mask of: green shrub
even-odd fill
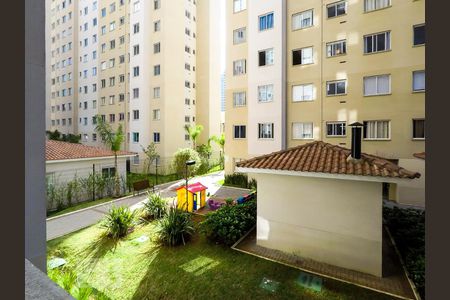
[[[107,235],[112,238],[121,238],[127,235],[129,230],[133,227],[135,219],[135,211],[131,211],[128,207],[123,206],[119,207],[113,207],[109,211],[109,212],[105,217],[101,226],[106,229]]]
[[[167,203],[165,199],[160,196],[160,194],[152,193],[148,193],[148,201],[144,201],[144,207],[145,217],[148,219],[158,219],[163,218],[167,211]]]
[[[425,212],[420,210],[410,209],[388,208],[384,207],[383,210],[383,215],[385,223],[388,227],[403,259],[411,279],[416,286],[422,298],[425,296]]]
[[[242,204],[230,206],[228,205],[223,206],[214,212],[207,214],[205,220],[200,223],[200,230],[210,239],[216,242],[225,244],[226,245],[232,245],[255,225],[256,225],[256,200],[251,200]]]
[[[194,232],[194,226],[189,213],[179,209],[175,207],[170,207],[166,214],[159,222],[157,231],[160,239],[163,244],[170,246],[176,246],[181,244],[181,242],[184,246],[186,242]]]
[[[224,185],[232,186],[237,187],[256,190],[257,184],[256,180],[254,179],[249,180],[247,175],[246,174],[238,173],[235,173],[231,174],[225,175],[224,180]]]
[[[88,285],[84,284],[80,286],[79,286],[73,293],[74,298],[78,300],[89,300],[91,296],[93,293],[93,288]]]
[[[197,171],[201,165],[201,160],[199,155],[198,152],[190,148],[183,148],[185,149],[180,149],[174,154],[174,158],[172,162],[172,167],[175,173],[176,173],[181,177],[185,178],[186,167],[185,162],[189,160],[193,160],[196,161],[196,164],[187,167],[190,174],[196,174]]]

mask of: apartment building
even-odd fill
[[[228,31],[227,35],[226,102],[226,173],[233,172],[235,163],[241,160],[318,140],[350,148],[351,136],[348,125],[357,121],[364,125],[362,151],[401,162],[406,159],[413,159],[413,154],[425,150],[425,1],[375,0],[334,1],[330,0],[271,0],[262,2],[251,0],[229,0],[226,9]]]
[[[95,116],[99,115],[116,130],[120,123],[126,135],[122,149],[140,153],[130,161],[129,167],[132,171],[141,172],[146,159],[141,150],[153,141],[160,156],[158,163],[163,169],[170,164],[174,152],[180,148],[191,147],[192,143],[185,132],[184,125],[202,124],[205,128],[198,142],[206,142],[210,136],[220,133],[220,78],[219,19],[219,5],[213,0],[179,0],[175,1],[153,0],[107,0],[103,1],[81,0],[47,0],[47,10],[51,15],[49,28],[48,37],[58,36],[63,28],[59,25],[63,3],[66,11],[72,15],[73,28],[71,56],[74,67],[64,72],[71,72],[71,97],[61,95],[62,84],[58,82],[51,86],[53,94],[48,95],[49,111],[47,129],[82,135],[81,143],[100,146],[101,142],[95,131]],[[55,106],[65,99],[71,102],[71,126],[61,124],[63,116]],[[48,51],[60,51],[61,42],[47,43]],[[63,72],[55,69],[47,79],[52,83]],[[59,63],[63,57],[60,53],[55,53],[50,66]]]

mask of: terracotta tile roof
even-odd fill
[[[420,178],[420,173],[409,171],[383,158],[363,153],[360,160],[347,160],[352,150],[320,141],[316,141],[307,144],[280,151],[236,163],[236,167],[263,169],[323,173],[347,175],[370,176],[375,176],[397,178]]]
[[[110,150],[105,149],[98,147],[94,147],[85,145],[66,142],[50,140],[46,140],[46,161],[59,160],[65,160],[85,158],[105,157],[110,156],[114,156],[114,152]],[[119,151],[117,156],[132,155],[137,153],[123,151]]]
[[[414,153],[413,156],[417,158],[425,160],[425,152],[420,152],[422,153]]]

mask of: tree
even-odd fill
[[[116,132],[113,131],[110,125],[105,122],[98,114],[96,117],[97,124],[95,130],[99,135],[102,141],[106,146],[110,148],[110,150],[114,152],[114,157],[115,175],[114,173],[115,181],[115,190],[116,196],[120,196],[120,180],[118,175],[117,156],[117,152],[120,151],[121,145],[124,139],[124,134],[122,124],[120,124]]]
[[[219,145],[221,149],[220,154],[220,159],[222,166],[223,169],[224,167],[224,160],[222,155],[224,154],[225,138],[224,133],[223,133],[219,136],[214,135],[209,138],[208,142],[209,144],[211,140],[212,141]]]
[[[196,148],[196,141],[199,136],[203,130],[204,129],[202,125],[197,125],[193,126],[185,125],[184,127],[186,132],[189,136],[193,143],[192,148],[194,151]]]
[[[57,130],[53,131],[46,131],[46,133],[48,137],[50,140],[63,141],[73,143],[79,143],[80,139],[81,139],[81,135],[75,135],[70,133],[68,134],[62,134]]]
[[[182,148],[175,152],[173,161],[172,162],[172,167],[175,172],[181,177],[184,177],[186,170],[186,161],[191,160],[197,161],[196,162],[196,164],[189,166],[188,169],[190,174],[196,173],[196,172],[201,165],[201,160],[199,155],[198,152],[192,149],[188,148]]]
[[[141,147],[146,156],[146,164],[147,174],[151,173],[150,172],[150,167],[153,162],[159,157],[159,155],[156,150],[156,144],[153,142],[152,142],[146,147],[148,148],[144,148],[142,145]]]

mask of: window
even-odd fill
[[[190,135],[189,134],[185,134],[185,141],[189,141],[190,139]]]
[[[326,125],[327,133],[327,137],[345,137],[346,135],[346,122],[327,122]]]
[[[363,124],[364,125],[363,136],[364,139],[373,140],[383,140],[390,139],[390,121],[382,120],[380,121],[364,121]]]
[[[134,45],[133,48],[133,55],[138,55],[139,53],[139,45]]]
[[[154,109],[153,112],[153,120],[160,120],[160,109]]]
[[[154,51],[155,55],[156,53],[160,53],[160,49],[161,49],[160,43],[155,43],[154,46]]]
[[[140,163],[139,159],[139,155],[137,155],[133,157],[133,164],[135,165],[139,165]]]
[[[261,16],[259,16],[259,30],[262,31],[267,30],[273,28],[274,24],[273,25],[274,20],[274,16],[273,12],[269,13]]]
[[[185,122],[188,123],[190,122],[190,116],[185,116]]]
[[[135,1],[133,5],[133,12],[135,13],[139,11],[140,9],[140,1]]]
[[[106,97],[101,97],[101,105],[105,105],[106,103]]]
[[[233,62],[233,76],[242,75],[246,73],[246,61],[245,59],[241,59]]]
[[[115,30],[115,21],[111,22],[110,25],[109,30],[111,31]]]
[[[413,44],[414,46],[419,45],[424,45],[425,43],[425,25],[423,24],[421,25],[416,25],[413,27],[413,31],[414,37]]]
[[[92,103],[92,108],[95,109],[97,108],[97,100],[93,100]]]
[[[101,16],[104,17],[106,16],[106,8],[102,8],[101,11]]]
[[[114,95],[110,95],[109,98],[109,105],[113,105],[115,102],[115,96]]]
[[[327,5],[327,17],[330,18],[331,18],[346,14],[347,8],[346,1],[340,1],[338,2],[337,2]]]
[[[246,92],[236,92],[234,93],[233,94],[233,106],[235,107],[239,107],[246,106]]]
[[[390,0],[365,0],[364,3],[364,8],[365,12],[373,11],[376,10],[391,6],[390,5]]]
[[[185,87],[190,88],[190,82],[189,81],[185,81]]]
[[[133,110],[133,120],[138,120],[139,118],[139,110]]]
[[[154,132],[153,135],[153,142],[158,143],[160,143],[160,133],[158,132]]]
[[[114,2],[110,4],[110,13],[116,12],[115,11],[115,7],[116,9],[115,4],[115,2]]]
[[[246,0],[233,0],[233,12],[236,13],[242,11],[246,9]]]
[[[419,71],[414,71],[413,74],[413,91],[425,91],[425,71],[423,70]]]
[[[132,133],[133,143],[139,143],[139,132],[134,132]]]
[[[123,102],[125,99],[125,94],[121,93],[120,95],[119,93],[119,102]]]
[[[125,42],[125,36],[120,36],[119,38],[119,42],[120,44],[124,44]]]
[[[161,24],[159,20],[155,22],[154,23],[154,32],[159,32],[161,28]]]
[[[346,54],[346,40],[340,40],[342,41],[338,41],[327,43],[326,48],[327,46],[327,57],[331,57],[341,55]]]
[[[292,15],[292,30],[296,30],[313,26],[313,9],[309,10]]]
[[[246,137],[246,126],[244,125],[234,125],[233,128],[234,135],[234,139],[245,139]]]
[[[134,68],[133,66],[133,76],[135,77],[139,76],[139,66],[135,66]]]
[[[364,77],[364,96],[381,95],[385,95],[390,93],[390,75],[375,75],[377,76],[372,76]]]
[[[119,77],[119,82],[121,83],[125,82],[125,75],[124,74],[120,74]]]
[[[292,88],[292,96],[293,102],[299,102],[310,101],[314,100],[314,91],[313,84],[303,84],[299,85],[294,85]]]
[[[121,64],[125,62],[125,55],[120,55],[119,58],[119,63]]]
[[[293,123],[292,124],[292,138],[295,139],[313,139],[313,123],[311,122],[295,122]]]
[[[139,98],[139,88],[134,88],[133,91],[133,98]]]
[[[105,25],[101,27],[101,33],[102,35],[106,34],[106,26]]]
[[[379,33],[375,34],[372,34],[364,36],[364,53],[373,53],[385,51],[390,50],[390,32],[388,31],[386,32]]]
[[[113,58],[109,60],[109,68],[110,68],[114,67],[115,63],[115,59]]]
[[[160,65],[155,65],[154,68],[154,76],[156,76],[160,75],[161,70]]]
[[[425,139],[425,119],[414,119],[413,122],[413,139]]]
[[[109,80],[109,86],[114,86],[115,84],[115,77],[110,77]]]
[[[306,47],[308,48],[304,48],[292,51],[293,59],[293,65],[299,65],[308,64],[312,64],[313,62],[313,48],[311,47]]]
[[[274,58],[273,49],[269,49],[267,50],[259,51],[259,66],[272,65],[273,65],[274,61]]]
[[[124,121],[125,117],[125,113],[119,113],[119,121]]]
[[[160,0],[154,0],[154,9],[156,10],[160,8],[161,7],[161,3]]]
[[[270,85],[266,85],[258,86],[258,102],[269,102],[273,101],[273,86],[272,84]]]
[[[246,40],[246,28],[244,27],[242,28],[240,28],[233,31],[233,44],[237,44],[244,43]]]
[[[139,23],[135,23],[133,26],[133,33],[135,34],[139,32]]]
[[[97,141],[97,134],[95,133],[92,134],[92,139],[93,141]]]
[[[111,40],[110,43],[110,49],[114,49],[115,47],[115,40]]]
[[[110,123],[114,123],[115,121],[115,114],[109,114],[109,121]]]
[[[160,98],[160,87],[155,87],[153,90],[153,98]]]
[[[258,123],[258,138],[261,139],[273,139],[274,137],[273,128],[274,130],[274,124],[272,123]]]
[[[337,80],[335,81],[328,81],[327,84],[327,96],[342,95],[346,94],[346,80]]]

